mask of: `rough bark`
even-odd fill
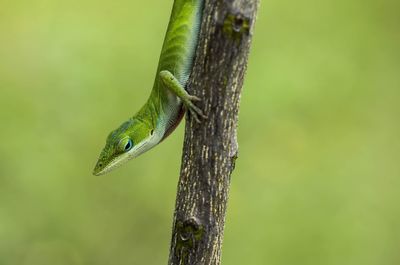
[[[178,187],[169,260],[169,264],[173,265],[184,264],[220,264],[225,217],[230,181],[230,176],[234,168],[238,150],[236,135],[240,98],[248,57],[259,0],[206,0],[199,43],[193,70],[187,88],[190,94],[203,98],[198,104],[209,117],[199,124],[187,116],[181,171]]]

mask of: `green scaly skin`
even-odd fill
[[[93,172],[94,175],[101,175],[108,172],[127,161],[147,151],[162,141],[174,130],[181,120],[186,109],[197,122],[199,117],[206,118],[201,110],[192,103],[200,99],[190,95],[184,89],[191,71],[198,39],[203,5],[203,0],[175,0],[172,11],[159,62],[157,73],[151,94],[147,102],[134,116],[110,133]]]

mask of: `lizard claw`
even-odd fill
[[[199,97],[191,95],[189,95],[188,98],[190,101],[198,102],[202,101],[201,100]]]
[[[188,110],[190,114],[195,120],[197,123],[201,123],[201,122],[200,118],[205,119],[208,117],[205,115],[204,114],[201,109],[200,109],[194,105],[193,105],[189,107]]]
[[[188,101],[185,105],[190,115],[194,118],[197,123],[201,123],[200,118],[205,119],[207,119],[207,117],[203,112],[201,109],[194,105],[192,101],[201,101],[201,99],[195,96],[189,96]]]

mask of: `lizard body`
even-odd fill
[[[181,120],[187,109],[196,121],[201,117],[205,117],[201,110],[192,103],[200,99],[190,95],[186,92],[185,87],[192,69],[193,62],[197,45],[204,0],[175,0],[161,53],[153,88],[149,98],[143,107],[132,117],[118,128],[110,133],[93,172],[94,175],[101,175],[108,172],[127,161],[147,151],[162,141],[174,130]]]

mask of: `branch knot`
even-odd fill
[[[204,228],[200,221],[196,217],[192,217],[182,221],[177,221],[176,226],[176,239],[177,245],[175,254],[182,259],[186,259],[189,253],[196,248],[197,243],[201,241],[203,237],[204,233]]]

